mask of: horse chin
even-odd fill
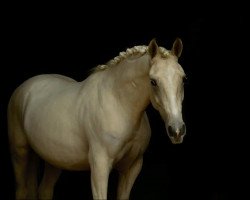
[[[175,137],[170,137],[170,139],[173,145],[174,144],[181,144],[183,141],[183,136],[177,138]]]

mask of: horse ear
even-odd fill
[[[183,47],[182,40],[180,38],[176,38],[176,39],[173,44],[171,51],[173,55],[177,56],[178,59],[181,55]]]
[[[156,42],[156,39],[155,38],[151,40],[148,46],[148,51],[151,58],[154,58],[156,55],[158,51],[158,46]]]

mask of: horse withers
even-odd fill
[[[182,103],[184,95],[183,80],[185,73],[178,61],[183,48],[182,41],[177,38],[170,50],[158,46],[154,39],[146,46],[135,46],[126,50],[104,65],[97,66],[89,77],[80,83],[68,77],[56,74],[38,75],[27,80],[16,89],[10,99],[8,109],[8,127],[10,147],[16,182],[16,199],[52,199],[54,187],[62,169],[69,170],[91,170],[91,186],[94,199],[107,199],[108,178],[111,170],[116,168],[119,172],[117,199],[129,199],[131,189],[142,167],[144,153],[149,143],[151,132],[149,122],[145,110],[150,103],[158,110],[165,123],[168,135],[173,144],[181,143],[186,132],[185,125],[182,118]],[[41,183],[37,183],[37,157],[42,158],[45,162],[44,174]]]

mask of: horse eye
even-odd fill
[[[150,81],[152,86],[157,86],[157,83],[155,79],[151,79]]]

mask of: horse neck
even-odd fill
[[[150,57],[146,54],[138,58],[132,58],[127,59],[112,67],[110,71],[110,75],[113,79],[113,85],[114,93],[121,102],[123,107],[131,114],[133,118],[137,118],[141,116],[141,115],[148,105],[150,101],[149,98],[149,77],[148,77],[150,65]]]

